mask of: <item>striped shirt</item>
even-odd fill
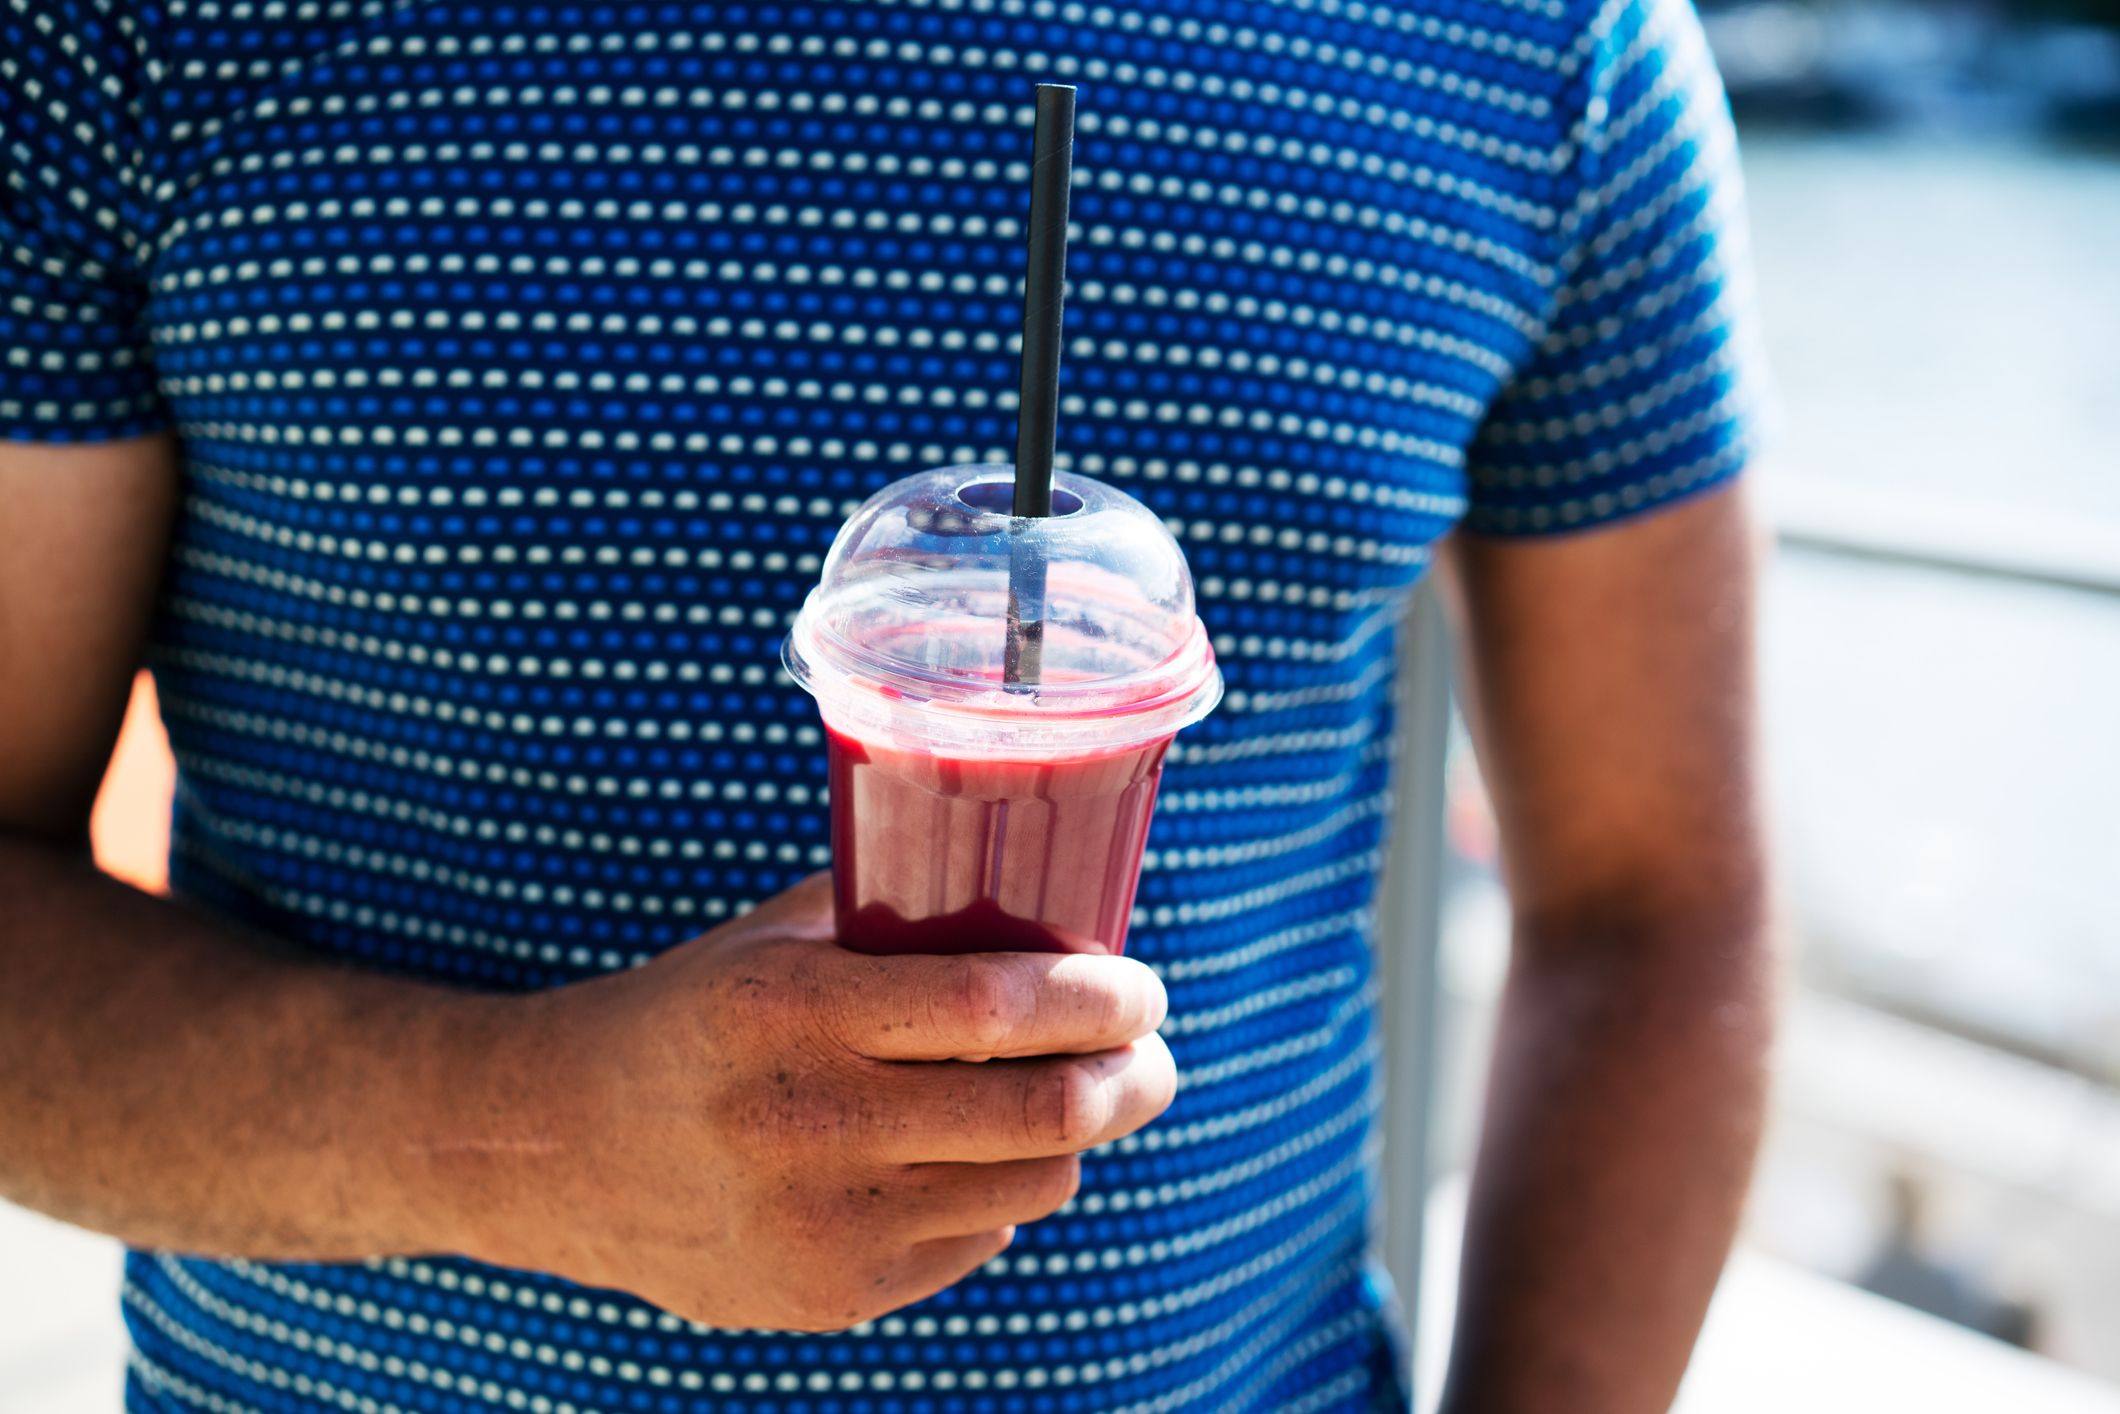
[[[1686,0],[1183,0],[1144,6],[1045,0],[0,0],[0,436],[75,442],[175,429],[184,491],[150,655],[180,770],[172,879],[204,904],[347,963],[492,990],[552,987],[645,960],[829,863],[822,741],[811,703],[778,672],[776,648],[843,515],[882,483],[920,467],[1009,457],[1032,82],[1082,86],[1061,465],[1120,484],[1164,516],[1187,548],[1230,693],[1170,754],[1130,946],[1167,980],[1181,1093],[1161,1121],[1088,1157],[1080,1196],[956,1288],[843,1334],[800,1337],[698,1327],[627,1296],[451,1257],[281,1266],[141,1252],[129,1258],[130,1407],[139,1411],[594,1414],[1340,1410],[1404,1407],[1384,1290],[1366,1254],[1377,1055],[1369,930],[1391,767],[1392,623],[1443,533],[1535,534],[1603,524],[1720,483],[1746,459],[1752,394],[1732,131]]]

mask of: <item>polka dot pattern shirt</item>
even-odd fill
[[[606,1414],[1338,1410],[1404,1407],[1382,1291],[1365,1254],[1376,1077],[1369,929],[1390,769],[1391,624],[1445,531],[1533,534],[1599,525],[1718,484],[1745,461],[1751,396],[1732,133],[1685,0],[1185,0],[1133,6],[1082,0],[0,0],[0,436],[57,443],[175,430],[185,489],[151,655],[181,772],[173,878],[206,904],[348,963],[488,989],[552,987],[646,959],[828,863],[823,746],[811,703],[778,672],[776,648],[842,516],[880,484],[920,467],[1009,456],[1032,83],[1082,86],[1062,464],[1123,486],[1162,514],[1187,547],[1230,691],[1171,752],[1131,943],[1168,981],[1182,1090],[1162,1121],[1089,1157],[1080,1196],[954,1290],[841,1335],[793,1336],[700,1328],[623,1295],[448,1257],[291,1267],[135,1253],[123,1297],[135,1342],[129,1402],[136,1411]]]

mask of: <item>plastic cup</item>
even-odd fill
[[[1165,751],[1173,735],[1214,707],[1223,689],[1181,549],[1153,514],[1127,494],[1083,476],[1057,475],[1052,517],[1011,517],[1012,469],[1001,465],[928,470],[890,485],[866,502],[843,527],[788,639],[783,657],[794,680],[816,698],[828,735],[836,913],[841,943],[870,953],[1008,951],[1122,952]],[[1037,680],[1010,684],[1003,675],[1012,565],[1043,561],[1043,603],[1022,606],[1043,623]]]

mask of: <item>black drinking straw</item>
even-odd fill
[[[1062,338],[1062,323],[1076,90],[1068,85],[1038,84],[1036,97],[1022,338],[1019,416],[1012,511],[1019,519],[1051,516]],[[1047,565],[1041,547],[1012,532],[1010,580],[1003,682],[1034,685],[1040,681]]]

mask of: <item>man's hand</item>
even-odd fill
[[[1140,963],[1113,957],[1001,954],[870,958],[832,944],[829,882],[821,875],[643,968],[523,1001],[545,1023],[525,1035],[550,1093],[521,1142],[476,1155],[462,1192],[500,1197],[474,1206],[473,1255],[638,1293],[675,1313],[723,1327],[839,1329],[917,1300],[953,1283],[1007,1247],[1015,1226],[1049,1214],[1077,1190],[1080,1151],[1136,1130],[1168,1106],[1177,1083],[1171,1055],[1154,1031],[1166,1012],[1162,984]]]
[[[832,940],[829,884],[820,876],[643,967],[547,992],[503,995],[453,991],[288,953],[181,906],[139,894],[65,855],[0,837],[0,1194],[143,1247],[294,1262],[447,1251],[636,1293],[680,1315],[721,1326],[815,1330],[847,1327],[947,1287],[1005,1248],[1016,1225],[1048,1215],[1076,1191],[1079,1152],[1142,1127],[1169,1105],[1176,1085],[1172,1057],[1155,1033],[1166,1003],[1154,973],[1122,957],[1009,954],[879,958],[847,952]]]
[[[0,446],[0,1195],[141,1246],[265,1260],[318,1260],[450,1250],[637,1292],[684,1315],[730,1326],[841,1327],[946,1287],[1006,1246],[1012,1226],[1048,1214],[1074,1191],[1077,1151],[1142,1126],[1169,1102],[1175,1083],[1169,1052],[1152,1033],[1165,1009],[1160,984],[1138,963],[1103,957],[866,958],[832,942],[829,891],[815,880],[637,970],[542,994],[507,996],[454,991],[306,956],[177,902],[148,897],[98,874],[86,857],[87,815],[150,621],[178,485],[172,444],[160,437],[89,447]]]

